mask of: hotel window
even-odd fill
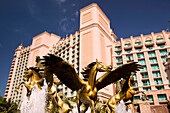
[[[77,47],[79,47],[79,44],[77,44]]]
[[[138,87],[138,84],[136,80],[135,83],[132,87]]]
[[[78,71],[76,72],[79,72],[79,68],[75,69]]]
[[[135,80],[137,80],[137,78],[136,74],[133,74],[134,81]]]
[[[65,93],[65,97],[67,97],[67,93]]]
[[[164,48],[166,46],[164,44],[160,44],[158,45],[160,48]]]
[[[164,88],[164,86],[160,86],[155,88],[157,89],[155,90],[163,90]]]
[[[152,40],[149,40],[145,41],[145,45],[146,44],[152,43]]]
[[[77,52],[79,52],[79,49],[77,49]]]
[[[66,58],[67,62],[69,62],[69,57]]]
[[[65,92],[67,92],[67,86],[65,89]]]
[[[146,63],[144,59],[142,60],[138,60],[138,63],[141,65],[145,65]]]
[[[161,58],[162,62],[166,62],[166,56],[162,57]]]
[[[129,44],[125,44],[125,47],[130,47],[131,45],[131,43],[127,43]]]
[[[167,50],[160,50],[160,55],[167,55]]]
[[[73,96],[73,92],[71,92],[71,96]]]
[[[161,101],[167,101],[166,94],[158,94],[158,100]]]
[[[123,61],[122,57],[117,57],[116,60],[116,62],[123,62]]]
[[[148,49],[152,50],[153,48],[153,46],[147,46]]]
[[[149,86],[150,84],[149,80],[143,80],[142,82],[143,86]]]
[[[117,46],[116,45],[115,50],[121,50],[121,46]]]
[[[119,63],[119,64],[116,65],[119,66],[123,65],[123,63]]]
[[[153,58],[149,59],[149,60],[151,64],[153,63],[157,63],[157,59],[156,58]]]
[[[149,101],[153,101],[153,95],[148,95]]]
[[[73,42],[75,42],[76,38],[75,39],[74,37]]]
[[[144,78],[149,78],[148,73],[141,73],[141,77]]]
[[[148,52],[148,56],[151,57],[156,56],[155,52],[153,50],[152,52]]]
[[[140,96],[134,96],[133,99],[136,100],[140,100]]]
[[[154,79],[155,86],[156,85],[162,85],[163,84],[162,79]]]
[[[72,65],[74,65],[74,60],[72,60]]]
[[[144,58],[144,54],[142,53],[138,53],[137,56],[139,58]]]
[[[154,70],[159,70],[159,66],[157,65],[151,65],[151,69]]]
[[[146,66],[142,66],[143,69],[140,69],[141,72],[146,71],[147,71],[147,67]]]
[[[74,52],[75,49],[75,46],[72,48]]]
[[[120,55],[122,53],[120,52],[116,52],[117,55]]]
[[[67,57],[69,57],[69,53],[67,53]]]
[[[141,45],[143,43],[139,42],[135,42],[135,45]]]
[[[132,54],[130,55],[126,55],[126,60],[128,61],[131,60],[129,61],[133,60],[133,55]]]
[[[161,75],[159,71],[157,72],[153,72],[152,75],[153,73],[153,77],[161,77]]]
[[[130,49],[126,49],[126,52],[129,53],[133,50]]]
[[[168,84],[170,84],[170,82],[168,78],[167,79]]]
[[[148,88],[143,88],[143,91],[150,91],[151,89],[151,87],[146,87]]]
[[[158,42],[160,42],[166,40],[163,38],[159,38],[155,40]]]

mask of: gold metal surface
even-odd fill
[[[132,86],[135,84],[133,76],[130,76],[130,77],[123,80],[124,84],[122,84],[122,86],[119,92],[108,100],[108,102],[103,106],[106,106],[106,109],[110,109],[109,110],[109,112],[107,113],[115,113],[115,108],[122,99],[125,103],[127,102],[129,104],[131,103],[133,107],[132,110],[133,113],[134,111],[134,103],[133,99],[134,95],[141,93],[143,93],[148,101],[148,96],[142,91],[135,91]],[[139,105],[141,103],[146,104],[146,102],[144,102],[138,101]],[[104,111],[107,112],[106,110]],[[130,103],[129,102],[130,100]]]
[[[95,106],[97,98],[97,92],[101,89],[114,82],[121,79],[122,78],[126,78],[127,73],[129,75],[132,73],[130,72],[135,72],[139,70],[140,66],[135,62],[130,63],[122,65],[115,69],[111,69],[113,68],[109,65],[105,65],[98,61],[90,63],[88,66],[83,69],[83,72],[81,72],[86,79],[86,81],[80,79],[75,70],[73,66],[59,57],[55,56],[56,55],[49,54],[48,56],[44,56],[44,66],[46,66],[48,67],[47,71],[48,71],[57,75],[57,76],[61,81],[63,83],[73,91],[78,91],[77,96],[77,100],[78,112],[80,113],[80,105],[83,104],[84,104],[86,108],[83,112],[85,112],[91,105],[91,112],[94,113],[95,111]],[[105,74],[98,79],[96,81],[96,76],[98,72],[106,72]]]

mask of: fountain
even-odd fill
[[[131,113],[131,109],[127,109],[127,107],[122,99],[116,108],[115,106],[115,113]]]
[[[77,74],[73,66],[59,57],[51,54],[47,54],[49,55],[42,57],[44,58],[37,57],[35,67],[31,67],[26,69],[25,74],[24,81],[21,82],[17,88],[23,83],[27,90],[27,95],[23,97],[19,108],[22,113],[44,113],[48,112],[53,113],[55,107],[60,112],[64,113],[68,113],[72,110],[71,112],[76,113],[81,111],[87,113],[95,113],[95,104],[97,100],[97,95],[98,91],[106,86],[123,78],[124,82],[122,82],[123,86],[120,90],[116,95],[120,97],[120,104],[115,106],[117,107],[112,110],[118,113],[131,113],[128,111],[126,111],[126,106],[121,100],[127,96],[123,94],[125,94],[134,91],[131,86],[132,81],[131,72],[135,72],[141,68],[141,65],[137,64],[137,62],[133,62],[122,65],[114,69],[110,65],[106,65],[96,59],[96,62],[92,62],[86,67],[85,67],[81,73],[86,80],[81,79]],[[73,91],[77,91],[77,104],[72,109],[61,99],[59,94],[57,91],[57,87],[61,82]],[[110,103],[114,105],[117,98],[113,96],[113,99],[109,99],[107,108]],[[96,78],[98,72],[105,72],[102,76],[97,79]],[[81,109],[80,104],[84,105],[85,109]],[[134,94],[127,98],[131,99]],[[54,75],[57,75],[58,80],[56,79]],[[137,94],[141,92],[139,91],[134,93]]]
[[[42,90],[38,89],[37,85],[34,85],[34,86],[31,92],[31,94],[28,98],[25,94],[23,97],[20,103],[19,108],[21,112],[22,113],[45,113],[46,111],[46,107],[47,105],[46,100],[48,92],[47,91],[47,85],[45,79],[44,81],[44,85],[42,86]]]

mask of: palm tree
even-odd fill
[[[19,111],[17,108],[18,108],[18,105],[15,103],[11,101],[11,100],[10,98],[7,102],[6,99],[0,96],[0,113],[15,113]]]

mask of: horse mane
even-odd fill
[[[41,70],[39,68],[35,67],[30,67],[27,69],[35,70],[33,71],[39,72]]]
[[[129,82],[131,82],[131,76],[133,75],[128,75],[128,79],[127,77],[126,79],[122,84],[121,82],[122,91],[127,91],[131,86],[130,87]]]
[[[85,79],[88,79],[89,78],[89,74],[92,68],[96,63],[97,62],[93,62],[89,64],[88,65],[88,66],[84,68],[83,67],[83,71],[81,73]]]

